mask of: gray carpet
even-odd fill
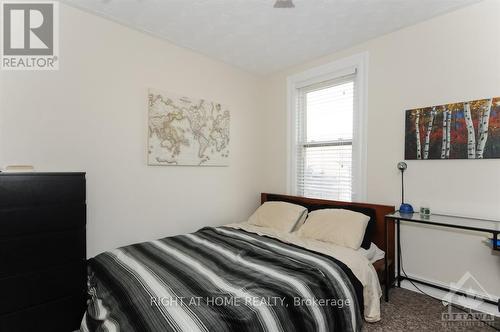
[[[365,332],[378,331],[382,332],[393,331],[408,331],[406,330],[418,331],[500,331],[500,320],[497,316],[494,321],[489,323],[497,328],[492,328],[477,320],[457,322],[447,321],[442,321],[442,313],[447,313],[448,309],[439,301],[424,295],[401,288],[391,289],[390,296],[390,302],[382,301],[381,312],[382,320],[376,323],[365,323],[363,330]],[[462,313],[457,309],[453,309],[453,312]]]

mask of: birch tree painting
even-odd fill
[[[406,111],[405,159],[409,160],[414,159],[485,159],[500,158],[500,97],[414,109]]]

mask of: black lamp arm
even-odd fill
[[[401,174],[401,195],[402,199],[401,204],[404,204],[404,176],[404,172],[402,169]]]

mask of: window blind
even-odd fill
[[[296,190],[298,195],[336,200],[351,201],[353,193],[353,137],[354,129],[353,124],[356,88],[356,73],[317,84],[311,85],[298,89],[296,124]]]

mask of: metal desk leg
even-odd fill
[[[397,226],[396,224],[397,232],[397,286],[400,287],[401,285],[401,255],[400,248],[401,250],[400,237],[400,219],[397,219]]]
[[[390,285],[389,284],[389,276],[388,263],[387,254],[384,261],[385,267],[385,301],[388,302],[389,300],[389,289]],[[387,253],[389,252],[388,235],[388,226],[387,228],[388,219],[384,217],[384,226],[385,246],[385,252]]]

